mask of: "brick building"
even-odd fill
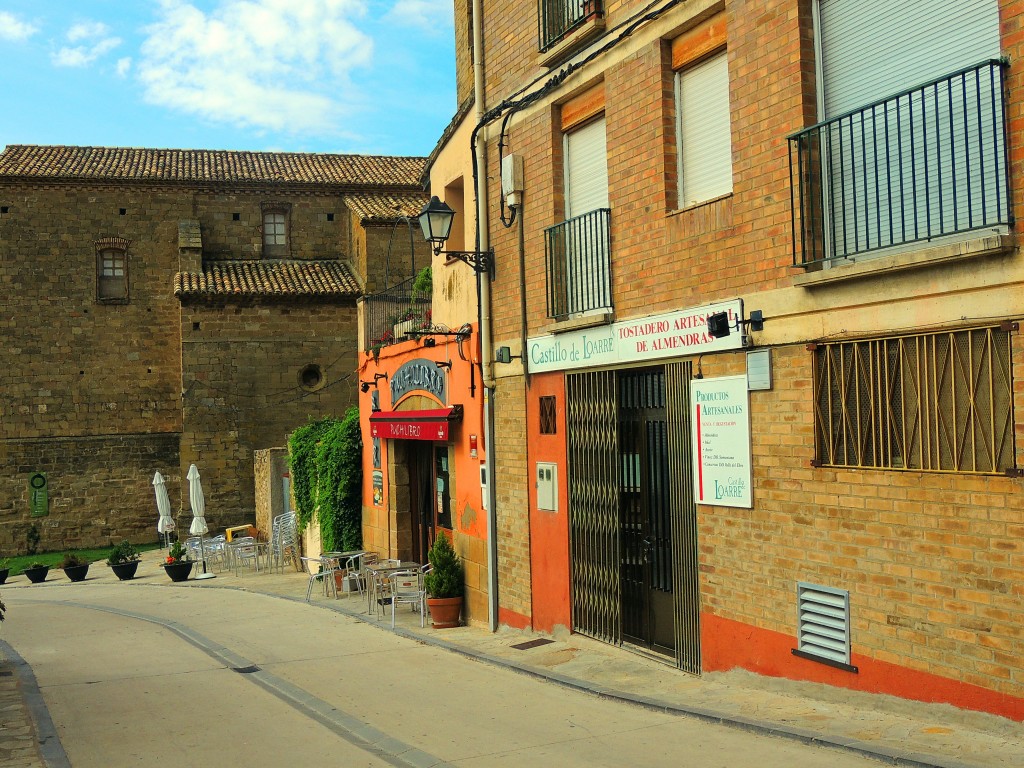
[[[480,22],[483,47],[469,46],[483,71],[479,133],[486,147],[476,189],[487,209],[478,230],[494,248],[493,345],[511,347],[510,364],[483,355],[484,379],[493,381],[498,593],[501,621],[546,631],[564,627],[648,654],[693,673],[735,668],[963,706],[1023,719],[1024,507],[1019,469],[1024,461],[1024,352],[1019,336],[1023,266],[1013,228],[1023,195],[1008,182],[1021,177],[1021,1],[842,3],[825,0],[497,4],[479,0],[471,15],[457,2],[457,23]],[[512,226],[501,179],[513,155],[524,165]]]
[[[211,530],[254,520],[253,450],[283,445],[288,433],[311,418],[340,414],[356,400],[356,299],[383,279],[390,231],[379,212],[422,206],[423,158],[109,148],[10,146],[0,156],[0,282],[7,293],[1,321],[0,384],[3,428],[0,434],[0,551],[21,552],[33,524],[43,549],[106,543],[127,536],[138,541],[155,539],[156,510],[150,480],[157,469],[167,478],[172,503],[186,528],[190,519],[185,475],[191,462],[200,468]],[[29,491],[31,477],[47,486],[45,516],[32,517]]]

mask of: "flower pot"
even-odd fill
[[[24,569],[24,573],[31,583],[40,583],[45,581],[49,568],[48,566],[43,566],[41,567],[32,567]]]
[[[139,565],[140,560],[131,561],[114,564],[110,566],[114,574],[120,580],[129,580],[134,578]]]
[[[0,584],[4,584],[9,574],[9,568],[0,569]]]
[[[164,569],[173,582],[181,582],[187,580],[194,564],[192,561],[179,561],[174,563],[167,563],[163,565]]]
[[[463,600],[462,596],[451,598],[428,598],[427,602],[429,609],[433,628],[451,628],[460,626],[460,617]]]
[[[75,582],[83,581],[86,577],[90,565],[87,563],[83,565],[63,567],[64,572],[70,581]]]

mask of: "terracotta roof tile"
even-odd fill
[[[429,195],[416,193],[404,194],[367,194],[359,193],[345,195],[344,199],[349,208],[359,216],[362,223],[380,222],[384,223],[393,222],[400,216],[417,217],[429,199]]]
[[[216,297],[358,297],[361,293],[360,286],[347,265],[339,261],[225,261],[205,265],[202,273],[176,273],[174,280],[174,295],[180,298],[199,297],[209,298]]]
[[[313,184],[351,186],[382,185],[386,186],[421,187],[420,179],[425,167],[425,158],[337,154],[103,147],[8,145],[0,155],[0,177],[82,180],[125,180],[167,182],[228,182]]]

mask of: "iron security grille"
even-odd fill
[[[815,345],[815,419],[817,460],[823,465],[972,473],[1002,473],[1014,467],[1011,356],[1011,333],[998,327],[871,340]]]
[[[994,226],[1012,225],[1005,98],[1005,61],[990,60],[813,126],[789,137],[794,263],[804,266],[884,248]]]
[[[611,370],[566,376],[566,397],[569,488],[570,589],[573,629],[612,644],[621,644],[619,516],[618,480],[619,469],[616,404],[616,376]]]
[[[844,666],[850,665],[850,613],[849,592],[809,583],[799,582],[797,586],[798,606],[798,646],[796,650],[799,654]]]

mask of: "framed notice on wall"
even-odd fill
[[[743,375],[710,379],[691,380],[692,451],[694,464],[694,490],[696,502],[700,504],[748,508],[752,508],[751,477],[750,419],[747,377]]]

